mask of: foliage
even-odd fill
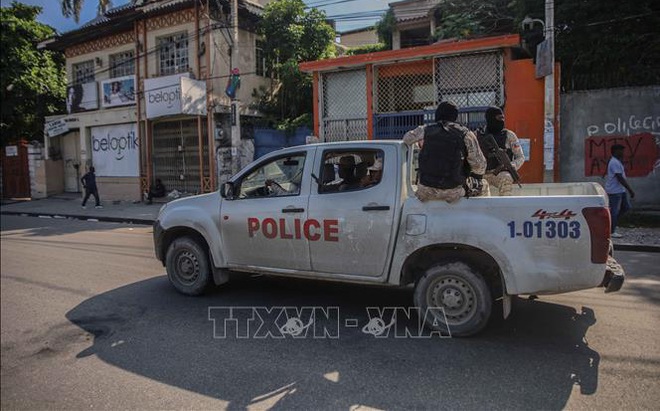
[[[378,36],[379,42],[384,44],[386,50],[392,49],[392,34],[396,25],[396,20],[392,9],[390,8],[383,16],[381,20],[375,24],[376,32]]]
[[[73,16],[75,22],[79,24],[80,14],[85,0],[60,0],[61,4],[62,13],[64,17],[69,17]],[[99,15],[105,13],[111,5],[111,0],[98,0],[98,5],[97,10]]]
[[[660,26],[660,3],[655,0],[641,0],[633,2],[624,2],[617,0],[555,0],[555,47],[556,59],[561,62],[562,85],[566,89],[588,89],[627,86],[660,84],[660,39],[657,34]],[[526,15],[544,20],[544,0],[516,0],[516,11],[518,22]]]
[[[352,55],[365,54],[369,53],[382,51],[388,49],[384,43],[378,43],[376,44],[369,44],[353,47],[347,50],[347,55]]]
[[[10,7],[1,7],[1,25],[0,90],[2,144],[22,138],[29,140],[41,140],[43,135],[43,126],[44,116],[56,113],[62,108],[65,96],[66,80],[63,56],[58,53],[37,49],[37,43],[55,35],[54,30],[49,26],[36,22],[37,15],[41,12],[41,8],[13,2]]]
[[[444,3],[435,11],[434,16],[438,22],[434,36],[435,40],[454,38],[464,38],[483,35],[494,35],[512,31],[514,16],[513,3],[508,0],[452,0]]]
[[[312,111],[312,82],[311,75],[301,72],[299,68],[300,62],[333,57],[335,52],[334,42],[335,34],[334,30],[326,21],[325,13],[316,9],[306,10],[303,0],[276,0],[265,6],[264,15],[259,28],[259,34],[264,38],[264,53],[268,67],[272,67],[272,71],[280,83],[271,90],[255,90],[253,94],[261,99],[257,107],[276,123],[290,123],[296,119]]]

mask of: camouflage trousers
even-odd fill
[[[513,183],[513,179],[511,175],[507,171],[503,171],[496,175],[488,173],[484,175],[484,179],[488,182],[489,186],[497,188],[499,192],[499,196],[508,196],[512,195]]]
[[[461,198],[465,196],[465,192],[464,188],[460,186],[450,189],[442,189],[431,187],[425,186],[421,184],[418,184],[416,195],[419,200],[423,202],[435,200],[441,200],[451,204],[457,201]]]

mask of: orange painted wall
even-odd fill
[[[530,151],[528,160],[519,171],[523,183],[542,183],[544,178],[543,159],[544,107],[544,79],[535,80],[535,67],[531,59],[513,61],[506,59],[505,64],[504,78],[505,86],[505,107],[504,105],[506,127],[515,132],[519,138],[530,139]]]

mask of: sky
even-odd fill
[[[358,16],[354,14],[388,9],[388,3],[395,0],[304,0],[306,4],[317,7],[325,11],[328,17],[341,16],[336,18],[338,31],[344,31],[372,25],[381,18],[372,16],[379,13],[371,13],[367,16]],[[20,0],[21,3],[40,6],[44,8],[37,20],[53,27],[61,33],[72,30],[96,17],[98,0],[85,0],[80,19],[80,24],[76,24],[73,18],[66,18],[62,16],[60,2],[59,0]],[[130,0],[114,0],[111,5],[116,6],[125,4]],[[11,5],[11,0],[0,0],[3,6]],[[344,16],[348,14],[353,16]]]

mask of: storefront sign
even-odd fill
[[[181,77],[189,77],[189,73],[184,73],[170,76],[167,76],[144,80],[146,107],[147,118],[151,119],[164,116],[181,114]]]
[[[135,76],[132,75],[101,81],[102,97],[102,107],[106,108],[127,105],[131,105],[136,103],[135,98]]]
[[[67,88],[66,108],[68,114],[85,111],[98,109],[98,91],[96,82],[91,82],[89,83],[72,85]]]
[[[92,140],[92,154],[93,164],[96,170],[97,176],[116,177],[135,177],[139,176],[139,144],[137,136],[137,128],[135,123],[96,127],[91,128]]]
[[[205,82],[191,79],[189,73],[185,73],[176,75],[149,79],[145,79],[145,86],[146,112],[149,119],[172,115],[188,114],[189,115],[206,115],[206,86]]]
[[[45,124],[46,133],[48,137],[53,137],[64,134],[69,131],[69,127],[67,123],[64,119],[59,119],[57,120],[51,121]]]
[[[207,115],[206,92],[206,85],[205,81],[197,80],[183,77],[179,80],[181,81],[182,101],[182,113],[192,115]]]

